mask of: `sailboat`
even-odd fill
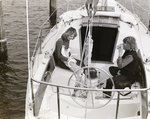
[[[99,0],[97,6],[97,10],[95,15],[89,16],[85,5],[75,10],[64,12],[60,17],[60,21],[50,29],[47,35],[43,38],[41,30],[40,31],[33,54],[29,59],[29,76],[27,86],[26,100],[25,119],[96,119],[148,119],[149,105],[149,94],[150,84],[149,80],[150,76],[150,47],[148,46],[150,43],[150,33],[147,27],[140,21],[139,17],[132,13],[118,2],[114,0]],[[112,89],[104,89],[107,79],[113,79],[109,71],[109,66],[117,66],[116,61],[118,57],[118,53],[117,46],[122,43],[123,38],[129,36],[133,36],[136,40],[138,49],[137,53],[139,57],[139,65],[140,71],[138,80],[133,83],[130,88],[126,87],[122,89],[116,89],[113,80],[111,80],[113,85]],[[86,57],[88,62],[86,66],[81,66],[78,70],[74,71],[62,68],[56,65],[56,62],[54,57],[54,53],[57,41],[66,30],[71,27],[75,28],[77,32],[76,38],[72,41],[70,41],[71,54],[76,54],[71,56],[81,61]],[[109,91],[113,94],[109,97],[106,97],[105,92]],[[92,79],[91,72],[95,71],[96,78]],[[79,81],[78,73],[80,72],[81,76]],[[85,56],[85,51],[88,51],[87,55]],[[76,89],[76,95],[73,94]],[[93,13],[92,9],[90,13]],[[96,98],[98,94],[99,98]]]

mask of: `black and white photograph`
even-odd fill
[[[150,119],[150,0],[0,0],[0,119]]]

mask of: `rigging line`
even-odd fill
[[[67,8],[66,8],[68,12],[70,0],[67,4]]]
[[[84,41],[83,49],[82,53],[80,67],[82,65],[83,59],[86,51],[85,46],[87,42],[88,44],[88,54],[89,56],[89,52],[91,47],[90,48],[90,43],[92,36],[92,32],[93,20],[93,16],[94,18],[93,14],[91,18],[89,16],[88,23],[85,36]],[[88,67],[89,65],[89,57],[88,59]],[[85,57],[86,59],[86,56]],[[90,58],[91,58],[91,57],[90,56]]]
[[[150,11],[148,10],[147,10],[137,3],[133,0],[134,3],[141,8],[148,13],[150,13]]]
[[[58,9],[67,4],[71,1],[69,0],[69,1],[63,4],[56,8],[53,12],[47,19],[41,26],[40,28],[42,28],[43,25],[44,27],[44,25],[50,18]]]
[[[30,75],[30,68],[31,70],[30,63],[30,51],[29,38],[29,24],[28,11],[28,0],[26,0],[26,14],[27,28],[27,44],[28,58],[28,74],[29,78],[28,76],[29,80],[31,78]]]
[[[58,8],[59,8],[60,8],[66,4],[69,2],[63,4],[58,7],[57,8],[57,9],[56,8],[53,12],[46,20],[41,26],[40,29],[43,25],[44,27],[44,25],[54,13]],[[40,18],[46,14],[47,14],[47,12],[45,13],[33,20],[29,22],[29,24],[33,23],[35,21]],[[21,29],[24,28],[25,25],[19,28],[17,29]]]
[[[75,10],[79,8],[79,6],[81,9],[82,6],[81,1],[78,8],[78,5],[74,4],[73,3],[71,8],[73,9],[74,7]]]
[[[140,41],[142,47],[141,47],[143,54],[142,52],[143,55],[143,59],[144,57],[145,58],[144,49],[143,48],[143,44],[141,36],[140,27],[138,22],[137,29],[138,29],[138,33]],[[134,28],[135,28],[135,27],[134,26]],[[144,59],[144,60],[145,60],[145,59]]]
[[[86,31],[84,39],[83,48],[81,58],[80,68],[82,64],[82,62],[85,60],[83,60],[85,53],[86,49],[85,48],[86,42],[87,44],[87,39],[89,28],[89,18],[88,20],[88,24],[86,28]]]
[[[42,15],[31,21],[28,23],[31,24],[32,23],[46,14],[48,13],[46,13]],[[27,24],[23,24],[25,25],[17,29],[21,29],[25,27],[24,26]]]
[[[92,33],[93,19],[94,15],[94,11],[93,10],[92,18],[89,19],[90,24],[89,22],[88,26],[89,24],[89,34],[88,39],[89,37],[88,42],[88,46],[89,44],[88,49],[88,67],[91,63],[92,53],[93,46]],[[92,85],[92,83],[90,79],[90,88]],[[90,74],[89,67],[88,69],[88,74]],[[92,103],[94,107],[93,99],[93,98],[92,98]],[[92,96],[93,97],[93,92],[91,92],[91,94]],[[90,78],[91,80],[91,75]],[[91,43],[92,41],[92,45]],[[92,13],[92,12],[91,11],[91,13]],[[92,49],[91,50],[91,48],[92,48]]]
[[[33,52],[32,57],[34,57],[34,55],[36,52],[36,48],[38,45],[38,43],[40,35],[41,29],[38,34],[38,36],[36,41],[37,41],[34,48]]]
[[[148,13],[149,21],[150,19],[150,8],[149,6],[149,11],[145,9],[140,5],[133,0],[131,1],[133,2],[138,6]],[[144,27],[142,23],[142,25],[148,32],[148,28],[145,28],[145,25]],[[149,2],[150,2],[150,1],[149,0]],[[149,5],[150,7],[150,4]],[[133,6],[133,8],[134,8],[134,7]],[[134,14],[135,14],[135,13],[134,12]]]
[[[81,1],[80,4],[80,9],[83,5],[83,0],[79,0]],[[85,1],[84,0],[84,2],[85,2]],[[84,4],[85,6],[85,3]]]
[[[81,67],[83,60],[85,49],[85,47],[84,47],[86,44],[87,34],[89,29],[89,25],[87,25],[86,30],[85,36],[84,39],[83,47],[81,59],[80,67]]]
[[[89,29],[90,31],[89,24],[90,23],[88,18],[88,24],[86,28],[86,31],[84,39],[83,48],[81,59],[80,67],[81,67],[84,57],[86,49],[85,48],[86,44],[88,39],[87,40]]]
[[[89,25],[89,29],[88,42],[88,46],[89,44],[88,49],[88,67],[91,63],[92,52],[93,46],[92,34],[92,30],[93,26],[92,28],[93,24],[94,10],[92,16],[89,20],[90,23],[87,25]],[[92,41],[92,45],[91,43]],[[92,12],[91,11],[91,13],[92,13]],[[91,50],[91,48],[92,48],[92,49]]]
[[[63,4],[56,8],[53,12],[47,19],[41,26],[40,28],[43,28],[41,27],[45,25],[43,24],[47,24],[46,23],[49,19],[55,12],[57,9],[61,7],[70,2],[69,0],[67,3]]]
[[[51,16],[48,17],[44,23],[44,24],[42,24],[40,28],[43,26],[44,26],[44,25],[49,19],[54,13],[57,9],[63,6],[73,0],[69,0],[68,2],[61,5],[56,9],[54,11],[51,15]],[[33,20],[29,22],[29,24],[33,23],[35,21],[40,18],[46,14],[48,13],[46,11],[45,13]],[[25,25],[19,28],[17,27],[19,29],[25,28],[24,27],[26,24]]]
[[[135,16],[135,12],[132,0],[130,0],[132,8],[134,14]]]

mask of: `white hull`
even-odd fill
[[[80,43],[78,39],[81,39],[81,35],[80,31],[85,19],[83,18],[87,18],[86,10],[80,10],[76,12],[72,11],[75,14],[73,20],[69,21],[72,16],[67,19],[65,15],[73,15],[72,13],[68,13],[63,15],[61,21],[53,28],[51,29],[49,33],[43,41],[41,47],[41,52],[39,48],[36,52],[33,65],[31,62],[31,78],[29,77],[27,89],[26,104],[26,119],[59,119],[59,115],[61,119],[113,119],[148,119],[147,115],[148,113],[147,107],[148,103],[147,94],[150,83],[148,79],[150,76],[150,65],[145,62],[141,65],[143,65],[143,70],[145,73],[145,81],[139,83],[139,82],[134,83],[130,91],[134,91],[126,96],[122,96],[118,97],[117,91],[124,92],[122,91],[130,92],[127,90],[116,90],[114,95],[111,100],[106,98],[100,99],[95,99],[97,89],[93,88],[93,93],[88,92],[87,98],[71,97],[68,87],[68,83],[69,79],[73,73],[69,70],[65,70],[54,65],[53,57],[51,57],[54,51],[56,42],[61,36],[63,32],[71,26],[75,28],[78,31],[77,36],[74,41],[71,42],[70,46],[72,49],[72,54],[79,54],[75,57],[78,59],[81,59],[80,48]],[[94,27],[98,27],[106,28],[111,28],[117,31],[116,38],[114,46],[115,47],[122,42],[122,39],[127,36],[134,36],[137,40],[139,51],[139,55],[141,55],[141,61],[144,62],[147,57],[150,57],[150,47],[146,44],[150,43],[150,36],[144,26],[142,22],[138,21],[138,18],[134,18],[131,13],[123,8],[117,3],[113,0],[108,0],[108,6],[114,6],[115,12],[107,12],[97,11],[95,18],[102,18],[104,19],[98,19],[100,22],[95,21]],[[110,60],[106,61],[92,61],[91,67],[95,67],[106,71],[109,72],[107,68],[113,65],[116,66],[116,60],[118,55],[118,51],[114,48],[111,56]],[[121,14],[123,18],[123,14],[132,16],[131,25],[125,22],[120,20]],[[39,84],[38,81],[40,82],[44,80],[50,85]],[[50,63],[51,67],[47,68]],[[60,88],[55,88],[60,85]],[[46,55],[45,52],[50,53]],[[59,90],[60,95],[57,94]],[[108,101],[108,104],[104,104]],[[89,106],[90,108],[85,108]]]

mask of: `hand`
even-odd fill
[[[71,59],[68,61],[76,64],[77,61],[76,60],[72,58],[73,59]]]
[[[119,57],[122,57],[123,51],[123,44],[121,44],[117,46],[117,48],[119,52]]]
[[[118,51],[119,49],[123,49],[123,43],[122,43],[118,45],[117,47]]]
[[[71,57],[69,57],[67,62],[69,67],[71,67],[71,64],[76,64],[77,61]]]

